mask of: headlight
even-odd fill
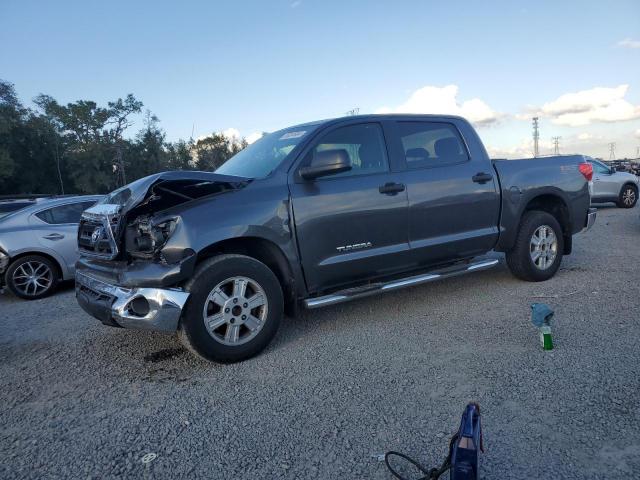
[[[159,252],[171,236],[175,230],[178,218],[166,219],[159,223],[155,223],[154,220],[148,217],[138,217],[134,222],[127,227],[126,242],[128,253],[134,256],[150,257]]]

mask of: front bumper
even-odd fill
[[[127,288],[105,282],[83,272],[76,271],[76,297],[79,304],[86,312],[98,319],[105,325],[134,329],[153,330],[171,332],[176,331],[182,311],[190,294],[179,289],[151,288]]]
[[[588,230],[592,227],[595,222],[597,213],[597,209],[595,208],[589,208],[588,210],[587,217],[585,222],[585,226],[583,230],[583,231],[587,231]]]

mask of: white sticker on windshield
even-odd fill
[[[307,131],[296,131],[292,132],[288,132],[281,136],[279,140],[283,140],[299,138],[305,135]]]

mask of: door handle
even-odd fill
[[[64,235],[57,233],[50,233],[52,234],[45,235],[43,238],[50,240],[60,240],[64,238]]]
[[[379,192],[383,194],[390,195],[395,195],[405,190],[405,184],[389,182],[379,187]]]
[[[472,182],[483,184],[493,180],[493,175],[482,172],[480,172],[478,173],[472,177]]]

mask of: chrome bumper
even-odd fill
[[[180,316],[190,293],[175,289],[145,288],[125,288],[107,283],[86,274],[76,271],[76,297],[81,307],[88,313],[97,318],[104,324],[126,328],[173,332],[177,330]]]
[[[596,208],[589,208],[588,211],[585,227],[584,226],[583,232],[588,230],[592,227],[595,222],[596,218],[597,210]]]

